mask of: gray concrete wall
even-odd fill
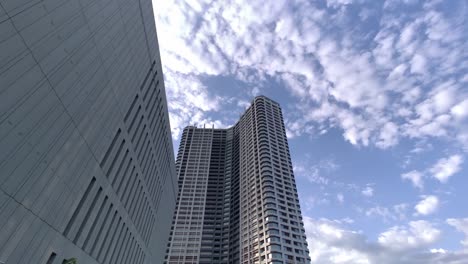
[[[29,263],[60,264],[64,259],[77,258],[78,263],[162,263],[177,192],[177,184],[166,99],[151,0],[0,0],[0,263]]]

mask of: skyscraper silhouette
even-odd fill
[[[254,98],[251,106],[247,109],[235,126],[225,129],[198,128],[190,126],[184,129],[177,157],[176,168],[178,179],[179,191],[167,253],[166,264],[183,263],[309,263],[310,259],[306,239],[281,109],[279,104],[263,96]]]

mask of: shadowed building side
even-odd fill
[[[177,186],[166,98],[151,0],[24,0],[0,0],[0,111],[0,262],[16,263],[60,264],[65,261],[90,264],[107,263],[134,263],[145,264],[162,263],[177,193]]]

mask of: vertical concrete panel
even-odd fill
[[[95,264],[109,262],[110,257],[114,263],[162,263],[173,209],[175,204],[174,180],[166,181],[162,179],[175,179],[174,162],[165,94],[158,89],[164,86],[150,0],[2,0],[0,9],[0,260],[8,263],[62,263],[63,259],[77,258],[79,263]],[[157,110],[145,106],[142,100],[146,76],[153,76],[157,68],[160,86],[151,86],[150,94],[156,94]],[[129,120],[124,120],[125,115],[135,115],[139,106],[138,120],[143,118],[134,141],[127,130]],[[133,110],[131,108],[135,98],[140,98]],[[149,126],[155,119],[158,126]]]

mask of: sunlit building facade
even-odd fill
[[[62,264],[67,263],[92,264],[159,264],[163,262],[177,194],[177,182],[164,85],[151,0],[129,0],[125,1],[105,0],[0,0],[0,263]]]
[[[310,263],[306,239],[281,109],[278,103],[264,96],[259,96],[253,100],[252,105],[248,108],[234,127],[227,129],[199,128],[189,126],[184,129],[177,157],[176,168],[178,179],[179,192],[167,251],[166,264],[183,263],[244,263]]]

